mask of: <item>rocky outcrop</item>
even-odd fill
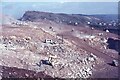
[[[120,48],[119,50],[120,46],[120,40],[111,38],[109,38],[107,42],[108,43],[108,47],[109,49],[113,49],[119,52],[120,54]]]

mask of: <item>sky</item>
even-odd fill
[[[34,0],[34,2],[29,2],[31,1],[27,2],[28,1],[26,0],[26,2],[17,2],[18,0],[17,1],[13,0],[10,3],[10,0],[4,0],[1,4],[0,2],[0,6],[2,9],[2,13],[8,15],[9,15],[15,18],[19,18],[23,16],[22,15],[26,12],[24,11],[40,11],[47,12],[60,13],[75,14],[89,14],[87,15],[94,14],[117,14],[118,12],[118,4],[117,0],[116,1],[111,0],[111,2],[95,2],[95,0],[94,0],[91,2],[87,2],[87,0],[86,1],[86,2],[76,2],[74,1],[75,2],[64,0],[65,1],[61,0],[61,1],[59,0],[55,2],[54,1],[56,0],[51,0],[51,2],[46,2],[49,0],[45,1],[47,0],[44,0],[44,2],[42,2],[38,0],[38,2],[35,2],[36,1]],[[106,1],[108,0],[103,0]],[[101,0],[97,0],[99,1]]]
[[[119,0],[0,0],[3,2],[119,2]]]

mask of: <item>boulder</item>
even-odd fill
[[[88,57],[87,60],[92,62],[96,60],[92,57]]]
[[[114,66],[118,66],[118,61],[117,60],[113,60],[112,63]]]

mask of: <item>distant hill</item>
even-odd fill
[[[72,25],[78,25],[85,24],[89,22],[97,24],[101,22],[103,22],[110,23],[114,21],[117,22],[118,18],[118,15],[116,14],[106,14],[102,15],[104,14],[99,15],[101,14],[97,15],[90,15],[76,14],[70,14],[56,13],[43,12],[37,11],[26,11],[24,14],[19,20],[24,21],[28,21],[37,22],[35,21],[39,22],[42,18],[42,20],[50,20],[58,23],[62,23]]]
[[[56,13],[41,12],[37,11],[26,11],[25,13],[20,20],[23,21],[30,21],[35,22],[33,21],[37,22],[36,21],[38,22],[42,19],[43,20],[47,19],[45,20],[50,20],[58,23],[62,23],[70,25],[77,25],[86,24],[88,22],[92,22],[97,21],[95,22],[100,22],[102,21],[98,18],[92,16],[88,16],[80,14],[70,14]]]
[[[110,22],[114,20],[115,22],[118,18],[118,15],[116,14],[103,14],[99,15],[90,15],[96,17],[107,22]]]
[[[106,30],[106,29],[110,30],[111,34],[112,33],[118,34],[119,30],[118,29],[117,21],[118,19],[118,15],[116,14],[117,15],[113,14],[110,14],[106,15],[108,14],[102,15],[104,14],[98,15],[90,15],[76,14],[72,14],[56,13],[42,12],[38,11],[26,11],[24,14],[19,20],[24,21],[38,22],[42,20],[47,20],[62,24],[72,25],[76,26],[80,26],[89,25],[89,27],[93,27],[100,30]],[[104,24],[105,22],[105,26]],[[115,22],[115,26],[114,24]]]

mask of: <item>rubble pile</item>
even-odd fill
[[[101,33],[98,35],[89,35],[84,33],[79,33],[81,32],[76,31],[73,35],[83,40],[89,44],[90,46],[94,47],[99,47],[101,49],[107,49],[107,47],[108,43],[107,45],[107,39],[100,36],[98,36],[101,35],[103,35],[103,33]],[[99,45],[100,46],[98,46],[98,45]]]
[[[66,77],[74,78],[78,77],[86,78],[91,76],[92,74],[93,65],[94,65],[97,59],[92,55],[84,54],[85,51],[74,51],[76,50],[72,49],[72,45],[71,47],[67,44],[66,43],[62,44],[59,43],[59,41],[55,41],[50,39],[45,40],[45,42],[40,41],[38,42],[33,41],[31,37],[27,37],[21,38],[14,36],[7,37],[3,36],[2,36],[0,40],[0,49],[1,53],[0,58],[0,63],[5,66],[12,67],[16,67],[23,68],[28,70],[32,70],[38,72],[45,71],[46,73],[47,74],[53,77],[59,77],[68,78]],[[50,57],[52,57],[52,62],[51,62],[54,67],[54,68],[51,67],[47,65],[38,66],[37,63],[39,63],[40,60],[46,60]]]
[[[116,41],[117,38],[118,40],[118,36],[109,32],[110,30],[105,32],[103,31],[98,31],[102,29],[102,25],[101,21],[97,20],[97,18],[88,16],[89,17],[87,17],[80,15],[75,15],[47,13],[34,11],[27,11],[21,19],[18,19],[22,21],[19,21],[14,19],[10,17],[6,17],[6,18],[3,22],[2,28],[0,36],[0,78],[1,80],[1,76],[7,77],[13,75],[11,76],[15,78],[20,75],[21,73],[23,77],[29,77],[33,75],[36,77],[42,77],[38,74],[44,75],[43,72],[48,75],[54,78],[54,77],[61,78],[89,78],[98,75],[96,76],[100,77],[100,75],[107,77],[109,76],[112,77],[117,76],[118,59],[118,55],[117,51],[119,51],[120,50],[114,48],[118,48],[116,45],[119,40]],[[29,76],[29,72],[27,73],[26,73],[28,71],[33,71]],[[15,71],[12,73],[8,71],[10,71]],[[7,68],[8,69],[3,69],[3,67]],[[107,75],[109,71],[110,75]],[[33,14],[37,14],[38,15],[33,15]],[[100,28],[101,29],[96,29],[96,28]],[[95,22],[91,22],[91,20],[93,21]],[[115,38],[115,39],[111,39],[111,38]],[[18,71],[17,70],[20,70],[20,72]],[[16,70],[18,73],[17,75]],[[111,62],[110,64],[108,63]]]

